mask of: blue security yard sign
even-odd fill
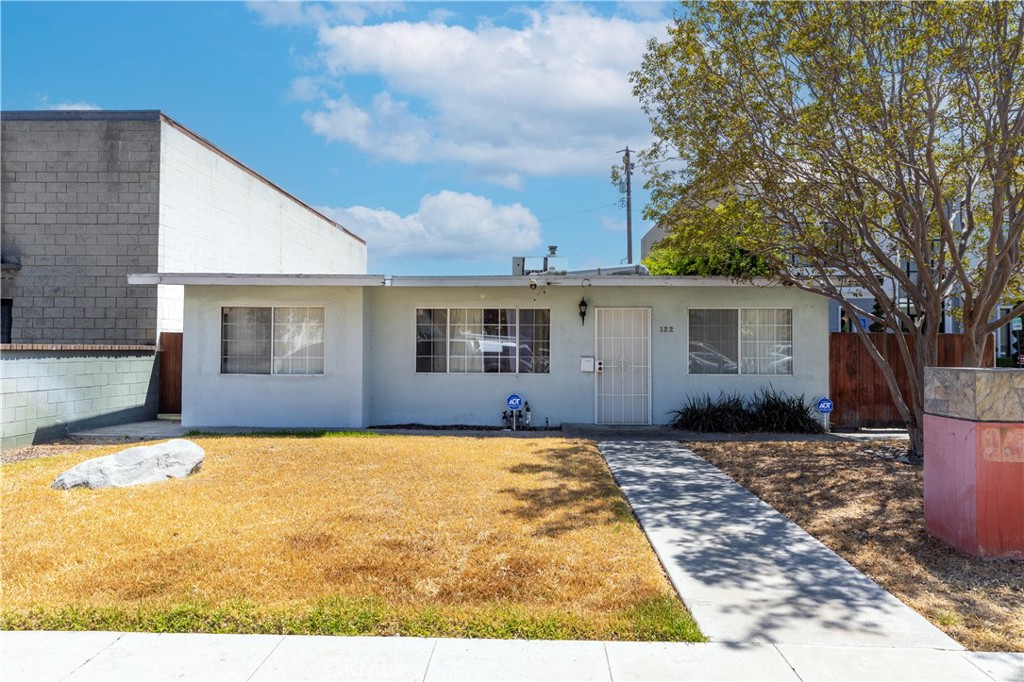
[[[506,403],[509,409],[513,411],[521,409],[523,405],[523,401],[521,397],[517,394],[514,393],[508,396]]]
[[[832,401],[829,398],[825,397],[820,399],[817,403],[817,410],[821,413],[826,415],[833,411],[834,405]]]

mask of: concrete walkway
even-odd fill
[[[0,680],[508,680],[964,680],[1024,682],[1024,654],[970,653],[803,531],[677,442],[628,434],[597,435],[602,453],[629,499],[668,574],[711,644],[478,640],[400,638],[66,632],[0,632]]]
[[[627,497],[676,589],[682,595],[704,634],[713,641],[742,643],[765,642],[790,645],[896,647],[959,650],[961,646],[782,515],[695,454],[672,441],[603,440],[598,446]]]
[[[89,440],[97,439],[140,440],[154,440],[180,438],[190,431],[177,420],[150,420],[150,421],[126,423],[71,432],[70,436],[77,439]]]

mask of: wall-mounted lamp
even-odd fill
[[[581,317],[581,325],[585,325],[585,318],[587,313],[588,305],[586,299],[582,297],[578,305],[580,317]]]

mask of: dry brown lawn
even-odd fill
[[[7,627],[110,627],[146,629],[432,634],[606,638],[697,638],[693,627],[595,446],[584,440],[444,437],[317,438],[311,437],[194,437],[208,453],[201,472],[187,479],[124,489],[54,491],[48,487],[58,474],[82,460],[120,450],[117,445],[3,465],[0,567],[4,619]]]
[[[866,450],[893,449],[892,442],[853,443],[791,442],[691,442],[686,445],[763,499],[969,649],[988,651],[1024,651],[1024,565],[1018,562],[973,559],[960,554],[926,532],[923,517],[923,480],[921,467],[867,455]]]

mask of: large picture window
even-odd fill
[[[787,375],[793,373],[793,360],[792,309],[690,309],[689,314],[689,355],[688,362],[690,374],[738,374]]]
[[[550,311],[545,309],[487,308],[436,308],[432,309],[417,309],[416,371],[426,373],[549,373],[550,343]]]
[[[324,307],[223,307],[222,312],[222,341],[221,374],[261,374],[320,375],[324,373]]]

